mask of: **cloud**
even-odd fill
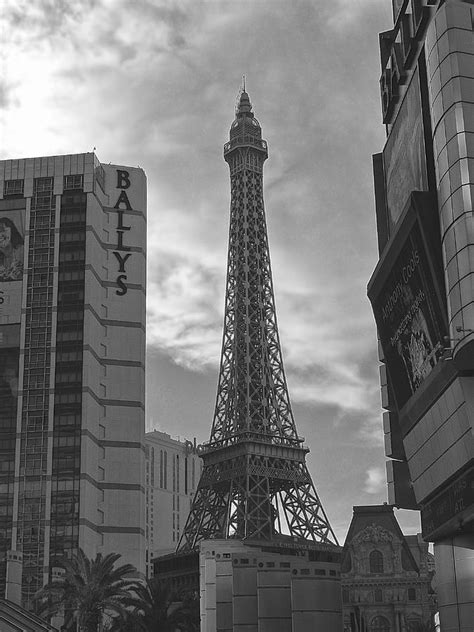
[[[376,80],[368,102],[366,73],[358,72],[354,59],[365,42],[363,35],[344,48],[348,36],[335,28],[329,37],[327,29],[333,19],[362,20],[374,12],[374,2],[299,3],[218,3],[165,2],[110,0],[69,4],[47,0],[37,3],[9,4],[8,19],[15,25],[16,69],[24,81],[8,93],[21,104],[11,112],[3,135],[5,155],[44,154],[48,142],[53,154],[89,150],[96,146],[101,160],[143,166],[149,179],[149,256],[148,345],[166,351],[176,362],[199,369],[218,365],[222,332],[229,200],[229,175],[221,154],[233,115],[233,101],[243,72],[271,152],[265,171],[265,197],[279,324],[286,368],[294,401],[334,403],[348,410],[366,411],[375,401],[373,384],[363,371],[375,347],[375,333],[364,289],[376,256],[375,232],[371,216],[370,152],[361,160],[360,148],[376,138],[372,121],[379,108]],[[359,82],[361,87],[348,97],[348,86]],[[232,41],[233,55],[223,54]]]
[[[324,466],[330,469],[338,445],[342,446],[338,458],[348,463],[347,451],[357,448],[361,459],[373,464],[382,442],[375,328],[365,288],[377,259],[371,156],[383,146],[385,135],[380,119],[378,32],[391,26],[390,0],[315,0],[246,2],[178,0],[79,0],[75,2],[7,0],[2,5],[3,32],[7,34],[1,84],[6,86],[6,108],[0,112],[1,156],[6,158],[97,150],[100,161],[142,166],[148,177],[148,357],[162,357],[161,367],[178,382],[165,406],[154,396],[148,414],[164,425],[176,409],[183,435],[197,415],[183,400],[194,379],[211,387],[214,398],[222,335],[230,195],[229,170],[222,157],[222,146],[227,141],[242,74],[270,151],[264,174],[264,191],[279,332],[293,408],[305,411],[305,432],[328,457]],[[325,481],[335,498],[340,496],[337,487],[345,486],[349,504],[366,476],[360,468],[349,477],[342,473],[337,486],[328,475]],[[165,382],[153,362],[149,383]]]
[[[367,470],[366,474],[366,478],[364,486],[364,491],[369,494],[378,494],[384,490],[386,485],[386,477],[384,469],[380,467],[372,467]]]
[[[149,283],[148,300],[148,344],[167,351],[178,364],[197,370],[205,370],[209,365],[215,366],[219,356],[219,344],[222,326],[222,317],[216,306],[215,283],[216,274],[211,268],[201,265],[197,260],[169,253],[152,267],[153,273]]]

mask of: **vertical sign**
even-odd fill
[[[113,252],[118,264],[118,275],[116,280],[118,287],[116,294],[121,297],[126,294],[128,290],[126,283],[127,279],[127,274],[126,265],[128,260],[132,255],[130,251],[130,246],[124,245],[124,235],[132,228],[124,224],[124,215],[125,211],[131,211],[132,209],[126,190],[131,186],[130,172],[122,169],[117,169],[117,181],[116,188],[121,190],[114,208],[117,212],[117,225],[116,229],[117,241],[116,249]]]
[[[416,190],[423,191],[428,190],[428,186],[422,115],[422,110],[419,72],[417,67],[414,74],[383,151],[383,159],[386,184],[386,198],[391,235],[393,232],[393,228],[400,216],[411,192]]]
[[[435,281],[431,274],[419,226],[415,224],[391,269],[391,271],[378,296],[370,297],[378,329],[398,408],[403,406],[431,372],[440,359],[443,347],[443,321],[439,306],[436,301]]]

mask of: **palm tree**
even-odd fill
[[[76,554],[58,560],[58,565],[64,569],[64,575],[59,579],[53,580],[38,592],[35,598],[38,614],[44,617],[50,617],[64,613],[64,631],[97,632],[102,629],[105,620],[115,615],[123,615],[125,607],[125,602],[130,599],[131,590],[137,590],[140,582],[126,577],[137,570],[130,564],[114,567],[121,554],[108,554],[104,556],[99,552],[94,559],[89,559],[80,547]]]
[[[126,603],[128,609],[123,613],[111,624],[109,632],[176,632],[198,632],[200,628],[199,599],[193,595],[186,596],[181,603],[177,602],[169,585],[155,577],[148,580],[144,583],[133,589],[134,593]]]

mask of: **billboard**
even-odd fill
[[[428,184],[421,97],[419,70],[417,66],[414,72],[405,96],[391,130],[383,151],[383,162],[385,181],[386,202],[390,235],[401,214],[412,191],[428,191]]]
[[[377,294],[369,293],[386,362],[398,409],[402,407],[421,385],[439,361],[444,350],[443,337],[445,333],[444,320],[438,298],[437,283],[429,265],[428,257],[419,222],[414,222],[405,240],[394,261],[390,263],[390,270]]]
[[[0,215],[0,325],[5,324],[20,323],[24,258],[24,228],[25,210],[1,210]]]

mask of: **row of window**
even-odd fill
[[[35,287],[33,288],[48,286],[52,286],[53,282],[53,272],[49,266],[44,271],[42,270],[29,275],[28,280],[28,287]],[[59,281],[74,281],[83,280],[85,275],[84,269],[64,269],[59,272],[58,277]]]
[[[46,475],[48,459],[48,422],[50,367],[49,349],[52,343],[51,336],[53,289],[54,240],[55,204],[53,194],[53,178],[35,178],[30,221],[29,264],[33,274],[29,274],[27,289],[27,327],[25,339],[25,387],[23,397],[23,407],[22,424],[27,431],[22,433],[19,473],[25,490],[30,490],[22,495],[24,502],[20,507],[18,519],[19,534],[18,540],[23,546],[24,551],[30,550],[34,566],[40,568],[43,563],[44,528],[38,524],[40,517],[44,518],[45,491],[41,488],[35,489],[33,478]],[[41,585],[31,574],[23,573],[23,592],[28,595]],[[42,386],[37,391],[31,390],[35,386]],[[39,308],[39,314],[36,318],[35,312]]]
[[[78,540],[79,500],[78,493],[80,481],[81,439],[80,433],[81,421],[82,348],[83,330],[84,275],[82,263],[85,258],[85,250],[84,246],[85,234],[86,197],[82,194],[68,194],[62,197],[59,259],[60,263],[58,278],[58,327],[56,339],[57,346],[56,355],[57,362],[55,380],[56,385],[53,448],[53,489],[56,494],[54,501],[54,518],[51,524],[50,549],[60,556],[66,549],[77,548]],[[82,176],[70,184],[72,188],[82,188]],[[66,385],[77,385],[73,392],[61,392]],[[63,226],[72,223],[80,224],[75,231]],[[68,414],[64,412],[64,407],[72,407],[76,412]]]
[[[30,236],[29,245],[30,253],[32,253],[34,249],[39,248],[54,247],[54,232],[48,229],[43,232],[39,231],[33,232]]]
[[[376,588],[373,592],[373,598],[374,602],[380,603],[384,602],[384,596],[382,588]],[[407,597],[408,601],[417,601],[417,593],[415,587],[409,587],[407,591]],[[350,603],[351,601],[350,594],[348,589],[344,588],[342,592],[343,603]]]
[[[159,463],[159,487],[162,489],[168,489],[168,454],[166,450],[160,450]],[[175,492],[180,493],[180,464],[179,455],[172,455],[172,491]],[[184,480],[185,486],[184,493],[188,495],[188,457],[184,457]],[[195,489],[195,479],[196,475],[195,466],[195,459],[191,459],[191,467],[192,489]],[[151,476],[152,480],[151,485],[154,486],[154,450],[152,447],[151,452],[152,467]]]
[[[4,188],[3,192],[5,197],[10,196],[24,196],[24,179],[11,179],[4,181]],[[68,190],[83,189],[83,174],[72,174],[63,177],[63,184],[64,190]],[[33,190],[35,194],[53,191],[53,177],[34,178],[34,188]]]

